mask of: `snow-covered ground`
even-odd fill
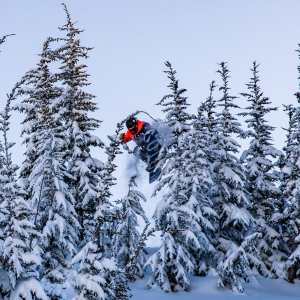
[[[130,285],[133,300],[194,300],[198,299],[207,300],[280,300],[300,300],[300,282],[296,282],[295,284],[291,284],[283,280],[276,280],[259,278],[256,282],[249,283],[246,287],[246,293],[242,295],[234,293],[228,290],[221,289],[217,287],[216,278],[212,276],[206,277],[197,277],[193,278],[192,291],[190,292],[184,292],[182,291],[174,293],[166,293],[157,288],[153,289],[146,289],[146,280],[139,280]]]

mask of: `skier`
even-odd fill
[[[122,133],[120,137],[121,142],[125,144],[133,140],[137,145],[132,153],[148,164],[146,169],[149,173],[149,182],[151,183],[157,179],[161,172],[160,168],[156,168],[161,147],[162,147],[159,141],[159,135],[157,131],[148,123],[138,119],[131,115],[126,121],[126,126],[128,129],[126,133]]]

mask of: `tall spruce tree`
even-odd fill
[[[185,136],[190,128],[188,121],[191,117],[186,110],[188,106],[187,99],[184,95],[186,90],[179,87],[178,81],[176,78],[176,72],[168,61],[166,64],[166,73],[170,82],[168,86],[172,92],[163,97],[159,103],[166,114],[166,122],[172,130],[172,143],[169,145],[167,154],[164,160],[164,166],[162,170],[162,174],[154,194],[162,191],[163,195],[161,200],[156,209],[155,215],[156,229],[162,232],[161,237],[161,244],[158,250],[151,256],[146,264],[152,269],[152,274],[147,286],[158,285],[165,291],[175,291],[179,289],[190,290],[190,274],[194,271],[196,262],[192,252],[201,251],[201,246],[199,242],[200,233],[201,229],[198,222],[198,216],[196,215],[190,202],[191,196],[189,182],[187,178],[187,168],[184,157],[187,147],[187,142]]]
[[[114,254],[113,243],[112,239],[115,231],[114,227],[120,222],[120,215],[111,202],[111,189],[117,179],[112,175],[116,168],[115,159],[117,154],[121,153],[119,148],[120,146],[119,135],[124,126],[120,123],[117,127],[115,134],[109,137],[110,143],[106,148],[107,160],[101,173],[101,179],[99,183],[97,198],[97,207],[96,212],[93,217],[91,229],[93,228],[91,241],[87,242],[84,246],[73,259],[72,264],[79,266],[76,273],[74,281],[74,286],[81,300],[82,299],[94,300],[99,299],[126,300],[129,296],[129,289],[127,283],[127,279],[124,272],[117,263],[117,259]]]
[[[198,109],[198,113],[193,121],[193,126],[191,130],[185,137],[187,146],[183,158],[185,162],[185,169],[187,181],[187,195],[189,199],[188,204],[197,217],[197,222],[199,226],[197,233],[201,251],[196,248],[191,248],[190,251],[195,259],[197,264],[195,271],[197,275],[206,275],[209,270],[216,267],[215,263],[217,252],[215,248],[217,244],[217,233],[218,215],[215,209],[216,208],[212,200],[211,193],[213,182],[209,152],[210,142],[211,139],[209,127],[211,122],[205,114],[206,107],[207,103],[203,102]]]
[[[294,114],[296,110],[295,106],[291,104],[287,105],[283,105],[284,108],[282,109],[287,113],[288,119],[288,128],[283,128],[283,129],[286,133],[286,137],[285,144],[283,148],[284,153],[285,157],[285,159],[287,162],[290,156],[290,152],[293,147],[294,142],[293,140],[294,136],[294,132],[296,128],[297,124],[295,117],[294,119]]]
[[[111,257],[114,255],[113,249],[113,240],[115,228],[119,222],[120,217],[117,210],[115,206],[112,202],[112,193],[111,189],[116,183],[116,178],[113,173],[116,171],[117,166],[115,161],[117,156],[123,152],[120,149],[120,141],[119,136],[124,127],[123,122],[117,124],[117,127],[113,135],[108,136],[109,141],[109,145],[105,146],[105,154],[107,155],[107,159],[104,165],[103,169],[101,173],[101,180],[99,186],[97,197],[97,209],[94,218],[97,228],[99,228],[99,232],[102,248],[106,256]]]
[[[300,110],[298,106],[295,112],[294,117],[297,121],[297,125],[293,134],[295,141],[291,150],[290,151],[289,165],[285,167],[285,174],[288,174],[288,178],[286,178],[283,193],[284,209],[283,213],[285,222],[284,221],[285,230],[284,234],[284,238],[290,250],[290,255],[286,264],[287,276],[288,280],[292,282],[297,278],[299,278],[300,261],[299,248],[300,250],[299,241],[299,237],[300,233],[298,221],[299,217],[300,198],[299,191],[300,178],[299,177],[300,142]],[[299,104],[300,102],[298,98]]]
[[[209,95],[200,108],[203,112],[201,113],[204,114],[206,118],[206,121],[201,124],[201,128],[206,128],[207,132],[207,148],[209,148],[212,144],[214,140],[215,134],[216,136],[217,126],[216,114],[217,112],[217,102],[214,98],[214,92],[216,88],[216,84],[214,80],[210,83],[209,90]],[[208,150],[208,154],[212,152]]]
[[[60,101],[63,90],[59,86],[59,75],[50,71],[56,55],[49,47],[53,39],[49,38],[44,44],[39,63],[36,68],[28,72],[24,77],[24,83],[22,91],[24,97],[20,109],[25,115],[24,124],[28,139],[32,142],[34,136],[34,149],[32,143],[27,144],[26,154],[34,154],[34,158],[29,163],[28,173],[26,177],[28,184],[25,185],[31,204],[35,211],[34,221],[41,234],[39,243],[43,251],[43,262],[41,270],[44,284],[51,299],[64,299],[64,291],[68,270],[68,261],[70,257],[76,254],[80,226],[75,209],[75,201],[68,183],[71,176],[66,167],[64,158],[67,147],[64,137],[65,131],[63,120],[59,117]]]
[[[288,127],[283,129],[286,133],[286,137],[283,149],[283,152],[278,162],[278,166],[281,170],[280,174],[281,178],[280,183],[280,189],[283,200],[285,197],[285,193],[287,189],[287,185],[291,174],[292,167],[292,163],[291,156],[293,152],[293,147],[296,145],[295,134],[294,134],[297,127],[297,120],[294,116],[296,109],[294,105],[291,104],[287,105],[283,105],[283,109],[286,113],[288,118]],[[285,201],[281,201],[282,207],[284,203]]]
[[[50,72],[50,65],[53,61],[53,57],[51,54],[50,45],[53,40],[52,38],[48,38],[43,45],[42,53],[39,55],[40,59],[35,68],[27,72],[22,79],[23,83],[20,88],[19,97],[23,99],[17,107],[20,112],[24,115],[22,134],[23,142],[25,145],[25,159],[23,162],[20,174],[20,178],[23,184],[23,187],[26,193],[27,199],[30,199],[32,207],[36,209],[38,207],[37,198],[39,197],[34,197],[30,184],[30,178],[37,159],[39,155],[37,151],[41,131],[50,127],[54,127],[53,115],[52,111],[56,109],[55,104],[57,99],[63,91],[58,87],[57,76]],[[43,119],[45,116],[45,123]]]
[[[246,117],[247,130],[245,136],[250,138],[250,147],[243,152],[241,159],[245,166],[246,174],[246,186],[251,204],[251,211],[256,221],[260,231],[263,237],[258,246],[261,258],[266,267],[259,270],[262,275],[267,276],[271,276],[270,272],[266,272],[266,268],[272,272],[276,277],[281,273],[278,262],[284,259],[281,249],[281,237],[277,227],[273,219],[274,215],[279,213],[280,206],[280,191],[277,185],[278,177],[275,172],[275,164],[274,160],[280,158],[281,152],[274,147],[272,141],[272,134],[274,127],[270,126],[265,118],[267,114],[277,109],[270,106],[271,103],[268,97],[265,97],[260,86],[259,65],[254,61],[251,69],[252,75],[250,81],[247,85],[248,92],[240,94],[247,99],[248,105],[242,115]]]
[[[109,155],[107,165],[91,156],[91,145],[102,149],[104,145],[100,139],[93,135],[92,131],[99,127],[100,121],[90,116],[97,108],[94,100],[95,96],[84,90],[90,84],[88,80],[87,67],[83,61],[88,58],[88,52],[92,49],[81,45],[80,36],[81,30],[76,27],[65,4],[63,4],[67,19],[65,24],[59,28],[66,36],[59,40],[62,44],[56,51],[60,67],[60,78],[63,90],[61,101],[60,117],[64,123],[68,148],[64,157],[67,162],[67,168],[71,175],[70,179],[71,191],[75,201],[80,223],[83,229],[81,235],[82,247],[73,260],[74,265],[80,264],[74,279],[74,286],[82,299],[96,299],[105,297],[113,299],[128,299],[128,293],[127,282],[124,274],[116,265],[111,246],[112,230],[114,215],[113,208],[110,202],[110,188],[113,181],[111,174],[114,170],[113,161],[109,159],[117,154],[119,144],[115,143],[114,147]]]
[[[91,146],[103,147],[102,141],[92,133],[100,124],[100,120],[91,117],[91,113],[95,112],[97,108],[94,100],[95,96],[84,90],[89,84],[87,70],[87,66],[83,61],[88,58],[88,53],[92,48],[81,46],[80,36],[81,30],[76,27],[65,4],[63,5],[66,16],[66,23],[58,29],[64,34],[63,38],[59,39],[62,45],[56,50],[58,54],[58,61],[60,65],[60,77],[63,89],[63,93],[60,103],[61,107],[59,112],[61,118],[64,122],[66,133],[65,139],[66,139],[68,148],[66,152],[65,158],[68,163],[68,169],[73,179],[71,180],[73,196],[76,202],[76,210],[79,216],[79,220],[83,230],[81,233],[81,240],[88,240],[93,230],[90,225],[96,210],[98,189],[103,163],[95,158],[91,154]]]
[[[201,146],[207,157],[209,161],[209,167],[211,171],[212,176],[214,177],[213,167],[216,157],[214,154],[216,147],[215,143],[219,140],[217,138],[219,129],[217,117],[217,101],[214,97],[214,93],[216,88],[216,84],[215,81],[211,81],[209,88],[209,95],[205,101],[201,105],[198,110],[198,116],[199,120],[195,127],[201,131],[204,136],[201,142]],[[216,184],[212,184],[209,194],[209,198],[214,199],[218,193]],[[216,201],[213,201],[213,206],[216,210]]]
[[[285,166],[284,172],[286,176],[283,188],[283,195],[284,209],[283,214],[285,222],[284,223],[285,228],[284,237],[289,250],[289,257],[286,263],[286,277],[290,282],[294,282],[295,279],[300,278],[300,223],[299,225],[300,199],[299,189],[300,183],[300,139],[300,92],[296,93],[298,105],[293,112],[291,122],[290,120],[291,131],[291,135],[289,138],[286,150],[289,156],[289,164]],[[297,50],[299,59],[300,57],[300,44]],[[298,72],[300,75],[300,66],[298,66]],[[300,78],[298,75],[298,81]]]
[[[48,299],[42,287],[39,282],[40,277],[39,270],[41,263],[41,259],[38,244],[38,234],[32,221],[32,211],[27,203],[24,199],[24,194],[18,182],[16,173],[18,168],[13,162],[11,151],[14,144],[8,141],[8,133],[10,125],[11,108],[12,102],[16,99],[20,86],[24,83],[21,81],[16,84],[11,93],[7,95],[7,102],[5,107],[0,116],[1,146],[1,158],[3,158],[0,170],[1,180],[1,202],[0,206],[1,216],[1,237],[2,235],[0,262],[2,271],[5,271],[8,278],[7,281],[2,277],[1,288],[1,293],[4,299],[21,299],[30,300],[37,299],[44,300]]]
[[[119,201],[121,206],[119,209],[119,223],[118,221],[114,241],[114,249],[115,255],[121,268],[126,270],[126,274],[129,280],[133,281],[138,278],[142,278],[144,275],[144,266],[146,258],[146,254],[144,249],[140,249],[139,253],[135,253],[141,239],[141,235],[138,229],[138,217],[142,218],[145,221],[146,227],[149,222],[141,205],[141,202],[146,200],[145,196],[137,190],[136,177],[131,177],[129,182],[127,195]]]
[[[218,204],[219,224],[219,239],[218,250],[224,255],[221,255],[218,263],[219,285],[243,292],[243,283],[248,279],[250,267],[246,252],[242,244],[253,223],[253,219],[248,209],[250,203],[245,188],[245,177],[244,170],[237,157],[240,147],[235,139],[235,135],[241,134],[241,129],[240,124],[236,119],[232,110],[240,107],[234,103],[235,97],[230,94],[229,80],[230,75],[226,62],[221,62],[218,72],[221,78],[221,84],[219,89],[222,94],[221,99],[217,101],[221,111],[217,114],[217,120],[218,134],[215,135],[213,154],[214,155],[213,170],[215,190],[215,195],[214,200]]]
[[[68,263],[71,256],[77,253],[78,238],[80,225],[78,219],[74,206],[75,202],[65,178],[70,176],[64,164],[63,153],[61,146],[65,142],[50,130],[45,129],[40,135],[40,141],[37,148],[39,155],[30,178],[34,197],[38,197],[38,211],[35,220],[40,220],[42,234],[40,243],[43,249],[43,281],[47,287],[47,291],[51,299],[65,299],[64,290],[67,283],[68,269]],[[43,214],[39,211],[43,207]]]

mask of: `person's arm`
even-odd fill
[[[127,133],[122,133],[120,137],[121,141],[124,143],[126,143],[132,140],[133,140],[134,136],[130,133],[130,131],[125,132]]]

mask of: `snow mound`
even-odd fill
[[[146,288],[147,278],[143,280],[139,280],[130,285],[132,296],[133,294],[132,300],[141,300],[139,299],[148,300],[178,300],[176,299],[185,300],[207,299],[212,300],[294,300],[299,299],[300,291],[300,284],[299,280],[296,284],[291,284],[283,280],[277,279],[279,280],[259,278],[246,285],[245,286],[245,294],[236,294],[229,290],[220,288],[217,287],[217,282],[216,277],[210,275],[206,277],[193,277],[192,281],[191,292],[186,292],[182,291],[174,293],[164,293],[158,288],[154,288],[150,290]]]

